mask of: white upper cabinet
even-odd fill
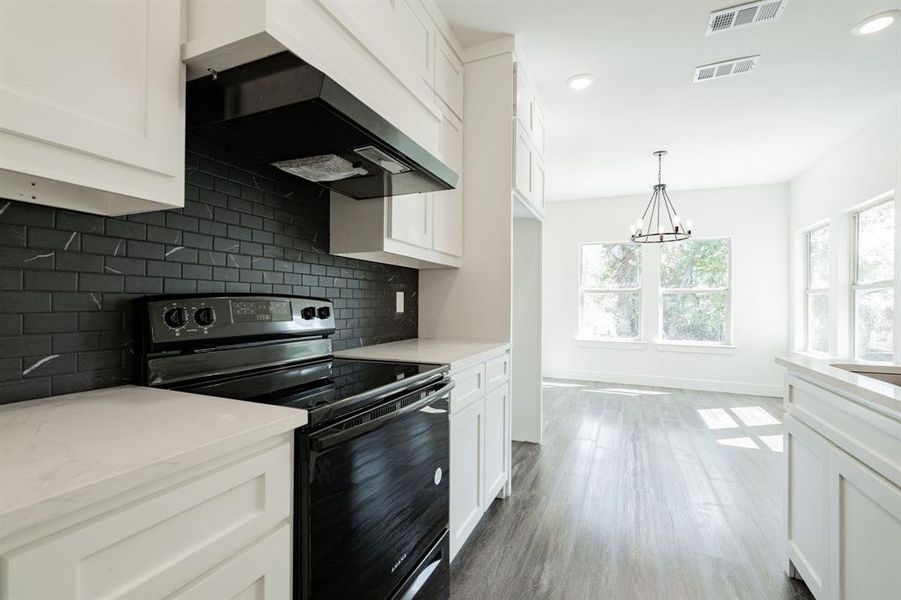
[[[426,105],[432,105],[431,90],[435,65],[435,26],[418,0],[370,0],[349,2],[345,0],[320,0],[322,5],[339,21],[408,88],[413,95]]]
[[[544,155],[546,132],[542,113],[537,101],[537,96],[525,72],[521,61],[514,63],[515,87],[515,101],[514,106],[515,122],[513,190],[516,197],[528,210],[528,214],[542,220],[545,208],[545,178]]]
[[[545,134],[546,134],[543,116],[539,107],[537,104],[533,104],[532,117],[532,138],[534,143],[534,147],[537,153],[543,158],[545,154]]]
[[[537,152],[532,152],[531,173],[532,181],[531,185],[532,199],[532,203],[542,214],[545,209],[545,171],[543,162]]]
[[[0,3],[0,195],[14,199],[108,215],[115,215],[184,206],[184,67],[180,59],[182,16],[180,3],[139,0],[124,2],[91,2],[84,0],[5,0]]]
[[[463,66],[460,57],[462,50],[431,0],[261,0],[240,3],[230,0],[188,0],[188,39],[182,50],[189,77],[204,76],[210,68],[220,71],[286,50],[316,67],[448,165],[462,177]],[[462,190],[456,190],[359,201],[331,194],[331,252],[338,255],[421,268],[459,267],[462,253]]]
[[[435,64],[435,92],[440,99],[458,118],[463,119],[463,65],[451,46],[442,35],[438,35],[436,41]]]
[[[422,248],[431,248],[433,236],[433,217],[432,213],[433,205],[433,193],[415,194],[393,197],[389,203],[390,224],[389,237],[394,240],[406,243]]]
[[[514,192],[523,199],[531,203],[532,197],[532,161],[533,163],[531,142],[527,130],[520,121],[516,126],[514,149]]]
[[[456,189],[433,193],[433,233],[432,248],[441,253],[460,258],[463,252],[463,179],[461,174]],[[440,156],[447,165],[458,173],[462,173],[463,150],[463,138],[462,123],[450,115],[443,115],[439,136]]]

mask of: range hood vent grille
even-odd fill
[[[784,11],[787,0],[760,0],[713,12],[710,15],[707,27],[707,35],[712,35],[742,27],[773,21],[779,19]]]
[[[718,79],[750,73],[756,66],[759,59],[759,55],[743,57],[696,67],[692,83],[696,83]]]

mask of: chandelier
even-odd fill
[[[691,235],[692,221],[688,220],[683,224],[666,191],[666,185],[662,183],[662,158],[667,152],[663,150],[658,150],[653,153],[658,158],[658,183],[653,186],[653,193],[642,216],[635,224],[630,226],[631,240],[636,243],[658,243],[673,242],[688,239]]]

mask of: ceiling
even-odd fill
[[[515,33],[521,57],[539,92],[548,130],[546,157],[548,176],[547,195],[550,200],[583,199],[648,192],[657,175],[652,150],[667,149],[663,174],[671,189],[696,189],[788,181],[901,98],[901,22],[868,37],[854,37],[849,31],[862,18],[889,8],[901,8],[899,0],[789,0],[781,19],[707,37],[705,33],[709,12],[739,4],[741,0],[574,1],[496,0],[437,0],[438,5],[465,47]],[[695,66],[760,53],[758,66],[751,74],[692,84]],[[585,72],[596,75],[594,86],[578,93],[564,83],[570,75]]]

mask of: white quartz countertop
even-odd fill
[[[302,410],[138,386],[122,386],[0,406],[0,538],[12,532],[69,512],[129,489],[306,424],[308,414]]]
[[[901,420],[901,387],[870,377],[832,366],[834,364],[851,365],[854,361],[835,359],[825,359],[799,354],[790,355],[776,358],[776,363],[800,374],[811,381],[823,383],[834,388],[840,393],[846,394],[861,402]],[[873,366],[872,363],[860,363],[861,367]],[[886,370],[896,370],[898,366],[889,366]]]
[[[450,364],[475,361],[483,356],[501,351],[509,346],[509,342],[496,342],[450,339],[432,339],[421,338],[367,346],[335,352],[335,357],[346,358]]]

